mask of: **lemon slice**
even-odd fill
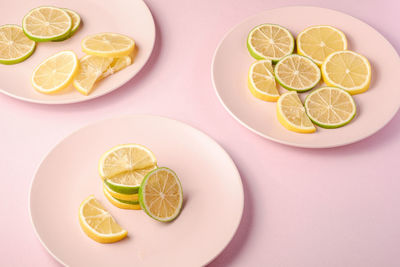
[[[122,57],[114,58],[112,62],[108,67],[107,70],[104,71],[99,78],[100,79],[106,78],[107,77],[123,69],[128,66],[132,63],[132,60],[130,56],[126,56]]]
[[[297,92],[291,91],[281,95],[277,103],[277,116],[279,121],[283,126],[289,130],[300,133],[311,133],[316,131],[316,129],[311,121],[308,117],[306,113],[305,109],[298,96]]]
[[[363,56],[357,53],[350,51],[339,51],[329,55],[323,63],[321,68],[324,81],[327,85],[341,88],[353,95],[365,92],[369,88],[371,79],[371,66],[367,59]]]
[[[173,221],[179,214],[181,210],[183,201],[183,194],[180,182],[176,174],[168,168],[162,167],[151,172],[146,176],[141,185],[139,192],[139,199],[141,207],[148,215],[154,219],[163,222]]]
[[[54,7],[49,7],[43,6],[31,10],[23,19],[22,26],[23,30],[27,37],[37,42],[43,42],[61,39],[67,37],[70,33],[72,26],[72,20],[68,13],[62,9]]]
[[[338,51],[342,51],[347,49],[347,40],[345,34],[341,31],[331,26],[312,26],[302,31],[298,36],[296,41],[298,54],[306,56],[312,59],[316,63],[320,66],[323,62],[327,56],[334,52]]]
[[[261,60],[257,61],[251,65],[248,76],[248,86],[252,94],[256,97],[262,100],[267,101],[277,101],[279,97],[279,93],[276,86],[275,78],[273,74],[273,70],[271,60]]]
[[[119,200],[125,201],[138,202],[138,194],[125,194],[119,193],[113,190],[105,183],[103,183],[103,186],[104,190],[108,191],[109,194],[113,197]]]
[[[62,51],[50,57],[36,67],[33,73],[31,81],[34,88],[38,91],[42,93],[48,94],[57,92],[63,89],[69,85],[78,71],[79,67],[78,59],[73,51]]]
[[[318,66],[310,59],[306,57],[294,54],[282,58],[276,65],[275,68],[275,75],[276,79],[281,86],[287,89],[299,92],[303,92],[307,91],[311,89],[317,85],[321,78],[321,72]]]
[[[73,82],[73,86],[82,94],[87,95],[91,92],[93,88],[95,83],[103,73],[103,72],[107,70],[109,66],[112,62],[114,58],[109,58],[87,55],[79,60],[80,64],[80,69],[78,73],[75,77]]]
[[[103,191],[106,197],[110,202],[110,203],[119,208],[123,209],[127,209],[140,210],[141,208],[139,201],[132,201],[120,200],[115,198],[104,188],[103,187]]]
[[[281,26],[273,24],[262,24],[252,29],[249,34],[247,40],[247,46],[250,53],[255,59],[270,59],[275,63],[283,57],[293,53],[295,41],[293,35],[285,28]]]
[[[102,243],[111,243],[119,241],[127,236],[128,232],[118,225],[115,220],[107,210],[96,200],[94,196],[90,196],[82,202],[79,209],[79,220],[81,227],[86,234],[91,238],[96,241]]]
[[[106,184],[114,191],[125,194],[136,194],[143,179],[149,172],[157,167],[157,162],[153,153],[145,147],[137,144],[125,144],[114,147],[102,155],[99,164],[99,171],[100,175]]]
[[[29,58],[34,51],[36,46],[35,42],[26,37],[21,27],[16,25],[4,25],[0,27],[0,63],[9,65],[19,63]]]
[[[84,52],[90,55],[100,56],[107,57],[119,57],[126,56],[132,53],[135,46],[135,43],[133,39],[127,36],[121,34],[113,33],[100,33],[98,34],[90,35],[83,39],[81,45]]]
[[[323,87],[311,92],[306,98],[305,103],[305,107],[308,117],[317,125],[324,128],[336,128],[341,127],[349,123],[353,119],[356,114],[356,105],[351,95],[347,92],[341,89],[333,87]]]

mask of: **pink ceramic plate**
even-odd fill
[[[266,138],[281,143],[301,147],[315,148],[334,147],[352,143],[370,136],[386,125],[396,113],[400,104],[400,92],[399,88],[400,64],[399,57],[394,49],[384,37],[371,27],[361,21],[343,13],[327,9],[312,7],[287,7],[267,11],[245,21],[233,28],[223,39],[215,53],[212,66],[212,78],[215,89],[222,103],[229,113],[243,125],[254,132]],[[342,30],[347,36],[349,43],[349,49],[365,55],[369,60],[372,66],[372,82],[369,91],[354,97],[357,104],[358,113],[352,122],[347,126],[333,130],[318,128],[315,134],[300,134],[288,131],[279,123],[276,117],[276,103],[266,102],[253,97],[247,87],[247,75],[249,67],[254,60],[247,51],[246,43],[247,35],[253,27],[263,23],[276,23],[288,28],[295,36],[306,27],[313,25],[332,25]],[[304,99],[308,93],[304,93],[300,96]]]
[[[155,26],[151,13],[145,3],[141,0],[134,0],[126,1],[122,0],[108,1],[78,0],[64,0],[55,2],[51,0],[35,1],[25,1],[10,1],[2,7],[2,15],[0,19],[0,25],[7,24],[16,24],[21,25],[24,15],[33,7],[48,5],[68,8],[77,12],[82,17],[82,24],[79,30],[68,40],[61,42],[54,42],[38,43],[36,50],[32,56],[24,62],[14,65],[0,65],[0,92],[21,100],[45,104],[62,104],[79,102],[95,98],[113,91],[128,81],[140,71],[150,57],[155,41]],[[138,48],[132,65],[98,83],[95,89],[89,96],[85,96],[76,91],[72,86],[55,95],[45,95],[34,90],[30,81],[31,75],[35,67],[48,57],[60,51],[67,50],[73,50],[80,58],[84,55],[79,44],[86,35],[100,32],[115,32],[128,35],[134,39]]]
[[[59,262],[69,266],[200,266],[205,265],[218,255],[231,240],[240,222],[244,203],[242,183],[235,165],[229,156],[218,144],[205,134],[183,123],[160,117],[139,115],[106,120],[87,126],[69,136],[59,143],[45,158],[38,169],[31,186],[30,197],[30,212],[33,224],[39,238],[47,249]],[[118,209],[108,202],[102,192],[102,183],[97,169],[100,156],[113,146],[126,143],[137,143],[145,145],[152,150],[157,158],[159,166],[168,166],[176,172],[181,181],[184,194],[184,207],[179,217],[171,223],[161,223],[152,219],[142,211]],[[81,202],[92,193],[111,213],[120,225],[129,231],[128,238],[113,244],[99,244],[89,238],[82,232],[78,220],[78,209]]]

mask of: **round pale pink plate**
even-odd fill
[[[349,144],[365,138],[373,134],[386,125],[396,113],[400,104],[400,92],[399,88],[400,66],[399,57],[394,49],[384,37],[374,29],[361,21],[348,15],[332,10],[314,7],[287,7],[267,11],[248,19],[236,26],[224,37],[215,53],[212,65],[212,80],[218,96],[223,105],[233,117],[250,130],[268,139],[281,143],[294,146],[312,148],[319,148],[334,147]],[[246,45],[247,35],[252,28],[263,23],[276,23],[288,28],[295,36],[305,28],[312,25],[332,25],[342,30],[347,36],[349,43],[349,49],[365,55],[369,60],[372,66],[372,80],[370,89],[365,93],[354,96],[358,109],[358,113],[352,122],[344,127],[336,129],[326,129],[318,128],[315,134],[300,134],[286,130],[278,121],[276,117],[276,103],[262,101],[252,96],[247,86],[247,75],[249,67],[255,60],[249,54]],[[302,99],[309,93],[304,93],[300,95]],[[284,93],[284,89],[279,89]]]
[[[241,179],[235,165],[227,153],[213,140],[203,133],[183,123],[162,117],[139,115],[106,120],[84,127],[61,141],[45,158],[38,169],[31,185],[30,198],[30,212],[33,225],[40,240],[50,253],[61,263],[70,266],[200,266],[207,264],[221,252],[231,240],[240,222],[244,203]],[[171,223],[163,223],[153,220],[142,211],[118,209],[108,202],[102,192],[102,183],[97,170],[99,157],[113,146],[126,143],[137,143],[145,145],[152,150],[157,158],[159,166],[168,166],[176,172],[181,181],[184,194],[184,205],[180,216]],[[111,213],[122,227],[128,230],[128,238],[113,244],[100,244],[87,237],[81,230],[78,220],[78,209],[81,202],[92,193]]]
[[[22,63],[11,65],[0,65],[0,92],[18,99],[30,102],[46,104],[62,104],[80,102],[95,98],[108,93],[118,88],[135,76],[142,68],[150,57],[155,41],[155,25],[150,11],[142,0],[134,0],[126,1],[122,0],[108,1],[74,0],[62,0],[55,2],[50,0],[36,1],[28,1],[10,1],[2,7],[2,15],[0,19],[0,25],[7,24],[16,24],[21,25],[23,17],[29,10],[38,6],[54,5],[71,9],[75,11],[81,16],[82,24],[80,28],[70,39],[60,42],[54,42],[38,43],[35,51],[32,56]],[[71,86],[56,95],[46,95],[35,91],[31,84],[31,75],[35,67],[48,57],[60,51],[67,50],[72,50],[80,57],[84,56],[80,45],[81,41],[85,36],[101,32],[116,32],[130,36],[135,40],[137,48],[133,64],[98,83],[95,88],[89,96],[82,95]]]

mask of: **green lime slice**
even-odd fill
[[[4,25],[0,27],[0,63],[8,65],[20,63],[30,57],[34,51],[36,46],[35,42],[26,37],[21,27],[17,25]]]
[[[139,190],[139,201],[142,208],[150,217],[158,221],[165,222],[172,221],[179,215],[182,208],[183,198],[183,194],[182,187],[177,175],[170,168],[162,167],[149,172],[143,180]]]
[[[252,29],[248,35],[247,42],[247,47],[249,52],[251,56],[258,60],[264,59],[268,59],[275,63],[285,56],[292,54],[294,50],[295,42],[293,35],[285,28],[279,25],[273,24],[261,24]]]
[[[71,31],[72,27],[72,20],[70,16],[67,12],[62,9],[54,7],[48,6],[41,6],[43,7],[38,7],[28,12],[23,19],[22,23],[22,27],[24,32],[28,38],[37,42],[44,42],[63,39],[69,35]]]

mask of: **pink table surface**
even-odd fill
[[[217,99],[210,78],[210,65],[215,48],[227,31],[242,20],[263,10],[290,5],[314,5],[345,12],[368,23],[382,33],[400,53],[400,35],[398,30],[400,2],[366,0],[359,3],[347,0],[311,0],[305,1],[285,0],[277,1],[255,0],[242,1],[222,0],[218,1],[148,0],[148,4],[155,18],[158,34],[154,53],[143,71],[123,87],[108,95],[85,103],[57,106],[49,106],[25,103],[0,94],[1,151],[0,166],[2,180],[0,190],[0,266],[58,266],[57,262],[47,253],[35,235],[29,218],[28,207],[28,191],[35,169],[47,152],[65,136],[91,122],[124,114],[156,114],[178,119],[202,130],[218,141],[230,154],[241,172],[245,194],[245,209],[241,224],[233,240],[220,256],[213,261],[209,266],[291,266],[295,267],[330,266],[400,266],[400,170],[399,166],[400,144],[400,113],[385,128],[366,140],[341,148],[317,150],[293,148],[268,141],[250,132],[229,116]]]

